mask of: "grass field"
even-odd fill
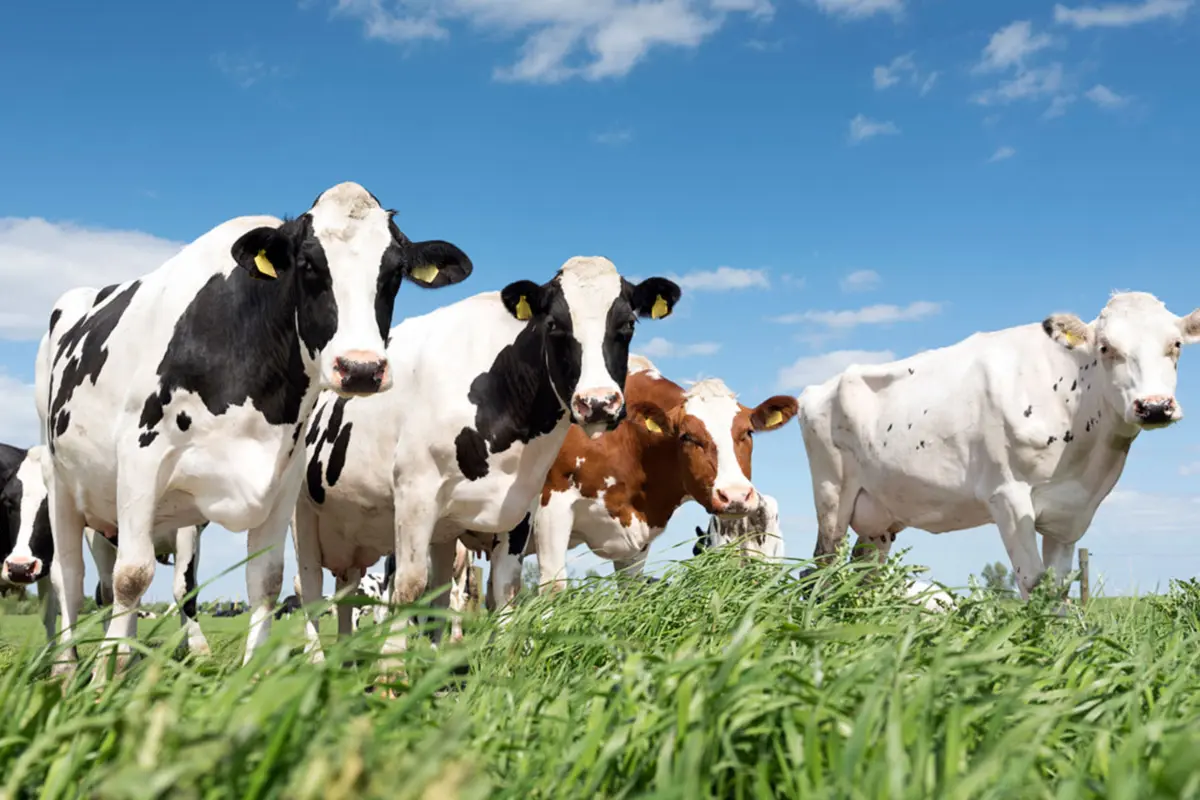
[[[97,690],[80,677],[66,691],[49,681],[34,618],[2,618],[0,795],[7,797],[198,798],[770,798],[1179,798],[1200,796],[1200,583],[1177,584],[1168,595],[1134,601],[1099,600],[1059,617],[1045,597],[1024,605],[976,592],[951,613],[930,613],[899,597],[901,575],[891,569],[873,583],[851,567],[824,572],[820,591],[766,565],[744,565],[717,551],[675,566],[665,580],[635,592],[616,578],[597,579],[558,598],[531,598],[502,631],[486,616],[468,619],[464,643],[435,651],[420,643],[409,650],[408,683],[396,701],[363,692],[372,671],[340,666],[347,657],[369,661],[379,633],[369,626],[347,643],[327,646],[328,662],[315,667],[293,652],[302,644],[298,618],[276,626],[272,642],[248,669],[238,668],[247,617],[201,620],[216,654],[205,661],[175,660],[165,639],[124,676]],[[179,623],[169,618],[161,630],[174,635]]]

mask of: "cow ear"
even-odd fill
[[[541,286],[529,280],[519,280],[508,285],[501,292],[501,298],[505,307],[512,316],[521,321],[528,321],[533,317],[544,313],[543,295]]]
[[[778,395],[765,400],[751,412],[751,426],[756,432],[777,430],[783,426],[798,413],[798,401],[794,397],[787,395]]]
[[[473,264],[466,254],[453,244],[438,239],[407,244],[406,250],[406,262],[403,268],[403,275],[415,284],[427,288],[434,289],[459,283],[471,275],[473,268]]]
[[[251,230],[237,239],[231,249],[231,254],[238,266],[247,271],[252,277],[262,280],[274,280],[293,266],[292,247],[288,235],[279,228],[260,227]]]
[[[631,423],[640,428],[653,437],[674,436],[674,428],[668,415],[657,405],[645,401],[627,406],[627,418]]]
[[[631,305],[635,313],[640,317],[648,316],[654,319],[664,318],[670,314],[681,297],[681,289],[677,284],[667,279],[659,277],[651,277],[632,287]]]
[[[1049,316],[1042,322],[1042,327],[1047,336],[1060,345],[1068,349],[1086,348],[1092,343],[1093,333],[1091,326],[1083,322],[1077,315],[1066,313],[1057,313]]]
[[[1184,344],[1193,344],[1200,340],[1200,309],[1196,309],[1187,316],[1180,320],[1180,328],[1182,339]]]

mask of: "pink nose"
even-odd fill
[[[1147,424],[1163,423],[1168,422],[1173,418],[1175,410],[1175,401],[1173,397],[1165,396],[1149,396],[1135,400],[1132,405],[1134,413],[1139,422]]]
[[[387,380],[389,365],[387,359],[379,354],[366,351],[349,351],[334,359],[333,366],[335,380],[341,391],[356,394],[371,394],[379,392]]]
[[[731,487],[715,489],[713,493],[712,505],[715,512],[722,514],[746,514],[752,510],[756,499],[756,491],[753,486],[735,488]]]
[[[13,583],[23,584],[32,583],[40,576],[42,565],[40,559],[21,556],[10,556],[4,563],[3,571],[6,578]]]
[[[585,392],[577,392],[572,402],[572,409],[578,422],[587,423],[610,420],[620,412],[624,399],[620,392],[608,390],[593,390]]]

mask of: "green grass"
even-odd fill
[[[929,613],[899,597],[900,574],[891,568],[873,583],[851,567],[823,572],[821,593],[775,569],[713,552],[671,568],[668,579],[634,592],[616,578],[595,579],[556,598],[534,598],[522,604],[504,630],[486,615],[467,620],[465,643],[436,652],[420,642],[409,650],[407,683],[395,701],[364,692],[381,632],[369,626],[348,642],[327,646],[327,664],[312,666],[294,652],[302,643],[298,620],[280,626],[250,668],[238,668],[247,618],[201,620],[217,654],[204,662],[170,657],[177,620],[163,620],[158,642],[130,672],[97,690],[81,674],[67,689],[45,679],[47,659],[38,653],[36,620],[0,620],[9,648],[0,681],[0,796],[136,798],[769,798],[1172,798],[1200,796],[1200,583],[1178,584],[1168,595],[1136,601],[1100,601],[1056,615],[1046,597],[1024,605],[974,593],[953,613]],[[357,669],[341,666],[352,655],[368,661]]]

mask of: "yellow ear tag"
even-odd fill
[[[666,316],[669,312],[668,304],[663,297],[659,295],[652,307],[651,314],[652,319],[658,319]]]
[[[433,265],[426,265],[410,269],[410,275],[413,279],[422,283],[432,283],[439,273],[439,268]]]
[[[660,426],[653,420],[649,418],[645,418],[645,426],[650,432],[655,433],[661,433],[662,431]]]
[[[1068,331],[1064,330],[1062,332],[1065,340],[1068,346],[1073,347],[1080,343],[1081,339]]]
[[[780,424],[783,420],[783,415],[779,410],[775,409],[768,414],[765,421],[768,428],[774,427]]]
[[[516,306],[516,319],[523,321],[530,319],[532,315],[531,307],[527,301],[526,296],[522,295],[519,300]]]
[[[255,257],[254,262],[256,267],[260,273],[271,278],[278,278],[277,272],[265,254],[265,250],[260,250]]]

